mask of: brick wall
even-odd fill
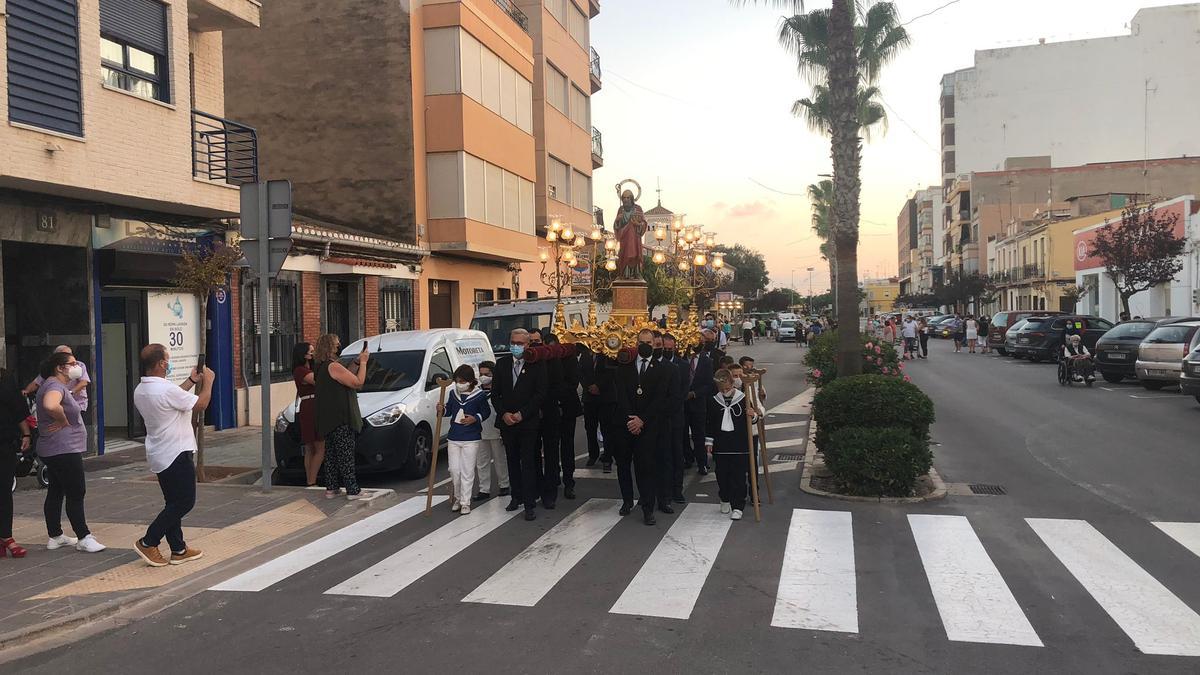
[[[363,276],[363,285],[364,301],[363,305],[364,327],[364,336],[368,337],[378,335],[380,331],[379,302],[379,276]]]
[[[322,332],[321,323],[321,275],[317,272],[301,272],[301,292],[300,296],[301,308],[301,332],[302,340],[315,344]]]

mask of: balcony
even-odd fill
[[[529,33],[529,20],[527,15],[519,8],[514,0],[493,0],[504,12],[510,16],[513,20],[524,32]]]
[[[593,127],[592,132],[592,147],[591,152],[593,169],[597,169],[603,167],[603,153],[602,136],[600,131]]]
[[[252,0],[187,0],[188,18],[188,29],[197,32],[212,32],[259,27],[261,10],[259,2]]]
[[[589,66],[591,86],[591,94],[595,94],[601,89],[602,83],[602,70],[598,53],[594,48],[590,48],[590,59]]]
[[[246,183],[258,182],[258,171],[257,136],[253,128],[193,109],[192,114],[192,155],[193,177],[211,181],[221,182],[236,186]]]
[[[600,4],[599,0],[589,0],[589,18],[595,18],[599,14],[600,10]]]

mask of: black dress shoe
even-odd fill
[[[656,520],[654,515],[652,511],[646,511],[644,514],[644,524],[648,526],[652,526],[656,525]]]
[[[703,467],[699,467],[698,472],[699,475],[708,475],[710,470],[706,467],[701,466]]]
[[[673,498],[673,502],[677,504],[686,504],[687,502],[686,498],[681,495]]]
[[[563,496],[567,499],[573,500],[577,497],[573,487],[564,487]]]
[[[536,519],[536,512],[532,509],[526,509],[524,515],[524,519],[527,521],[532,521]]]
[[[550,500],[542,499],[542,507],[547,510],[554,510],[556,507],[556,500]]]
[[[589,458],[586,463],[586,467],[592,467],[597,463],[597,459]]]
[[[500,488],[498,495],[501,496],[508,496],[512,493],[511,492],[510,488]]]
[[[521,503],[515,500],[513,500],[507,505],[505,510],[509,512],[515,511],[522,507]]]
[[[659,506],[659,510],[663,513],[668,514],[674,514],[674,509],[668,504],[663,504]]]
[[[481,501],[483,500],[490,499],[491,497],[490,493],[486,492],[481,492],[476,495],[475,500]]]
[[[625,501],[619,511],[619,516],[625,516],[631,513],[634,504],[630,501]]]

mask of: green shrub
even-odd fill
[[[927,441],[929,437],[929,429],[934,420],[933,403],[916,385],[906,380],[884,375],[862,375],[838,379],[821,388],[814,397],[812,415],[817,427],[815,440],[818,447],[828,458],[840,450],[835,443],[829,443],[833,433],[844,427],[899,427],[907,429],[916,438]]]
[[[805,356],[805,364],[810,368],[809,381],[818,386],[823,386],[837,379],[837,367],[838,335],[837,331],[828,331],[819,336],[812,347]],[[904,367],[895,348],[892,344],[882,342],[866,334],[859,334],[863,361],[862,374],[878,374],[907,379],[903,372]]]
[[[927,440],[913,435],[908,427],[878,427],[874,428],[850,426],[839,429],[832,434],[830,440],[838,450],[832,456],[826,455],[826,465],[843,490],[850,495],[903,497],[912,495],[918,477],[927,474],[932,464],[932,454]]]

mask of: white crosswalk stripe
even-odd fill
[[[1200,523],[1170,522],[1154,522],[1155,526],[1196,555],[1200,557]]]
[[[458,517],[421,539],[355,576],[327,590],[325,594],[381,597],[391,597],[508,521],[521,510],[506,512],[503,500],[492,500],[473,510],[469,516]]]
[[[466,597],[462,601],[523,606],[534,606],[620,521],[619,509],[621,504],[620,500],[591,499],[558,523]]]
[[[852,520],[850,512],[795,509],[792,515],[771,625],[776,627],[858,633],[858,615]]]
[[[1088,523],[1080,520],[1028,518],[1027,522],[1044,543],[1138,647],[1143,653],[1182,656],[1200,656],[1200,617],[1177,597]]]
[[[648,559],[611,609],[611,613],[683,619],[689,618],[732,522],[727,515],[721,513],[718,504],[691,503],[682,511]]]
[[[965,516],[911,514],[908,518],[932,592],[948,638],[954,641],[1042,646],[1041,641],[1026,617]]]
[[[260,591],[394,526],[423,511],[426,505],[426,497],[413,497],[393,507],[345,527],[211,588],[220,591]],[[447,501],[447,496],[434,496],[435,505]]]

